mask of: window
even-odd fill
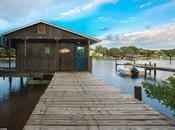
[[[83,47],[79,47],[81,46],[77,47],[77,57],[82,58],[84,57],[85,53],[85,48]]]
[[[38,27],[38,34],[41,35],[45,34],[45,24],[39,24]]]
[[[50,54],[50,48],[49,47],[45,47],[45,54]]]

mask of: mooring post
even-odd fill
[[[20,81],[20,85],[23,86],[23,78],[21,76]]]
[[[116,61],[116,72],[117,70],[118,64],[116,59]]]
[[[134,92],[135,98],[140,100],[141,102],[142,100],[142,87],[140,86],[135,86],[134,88]]]
[[[156,70],[156,66],[157,66],[155,62],[154,65],[154,80],[156,80],[156,74],[157,76]]]
[[[9,82],[10,90],[11,92],[12,84],[12,77],[9,77]]]
[[[170,64],[172,61],[172,56],[170,56]]]
[[[151,75],[151,68],[149,71],[149,75]],[[149,62],[149,66],[151,67],[151,62]]]
[[[145,72],[145,78],[147,78],[147,66],[146,62],[144,66]]]

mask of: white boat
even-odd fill
[[[139,70],[139,69],[133,66],[129,65],[125,65],[123,66],[119,66],[118,69],[119,74],[123,76],[128,76],[133,77],[144,76],[144,71],[143,70]]]
[[[132,75],[130,69],[130,67],[128,66],[119,66],[118,69],[119,74],[123,75],[124,76],[131,76]]]

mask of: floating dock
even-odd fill
[[[156,111],[152,108],[142,102],[127,94],[118,89],[108,85],[102,80],[94,78],[92,74],[84,72],[66,73],[55,73],[53,78],[45,92],[40,99],[24,128],[24,130],[175,130],[175,121],[168,118]]]

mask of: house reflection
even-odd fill
[[[9,85],[10,91],[9,89],[10,97],[9,98],[13,97],[11,96],[23,95],[27,95],[28,93],[29,87],[27,83],[27,79],[25,77],[25,79],[21,77],[22,78],[20,78],[17,80],[21,80],[19,81],[17,87],[18,85],[17,89],[15,85],[13,87],[13,78],[11,77],[9,77]]]
[[[4,78],[0,78],[0,100],[1,102],[6,100],[12,97],[13,96],[23,95],[27,95],[29,90],[29,85],[27,83],[27,78],[22,78],[10,77],[6,77]]]

